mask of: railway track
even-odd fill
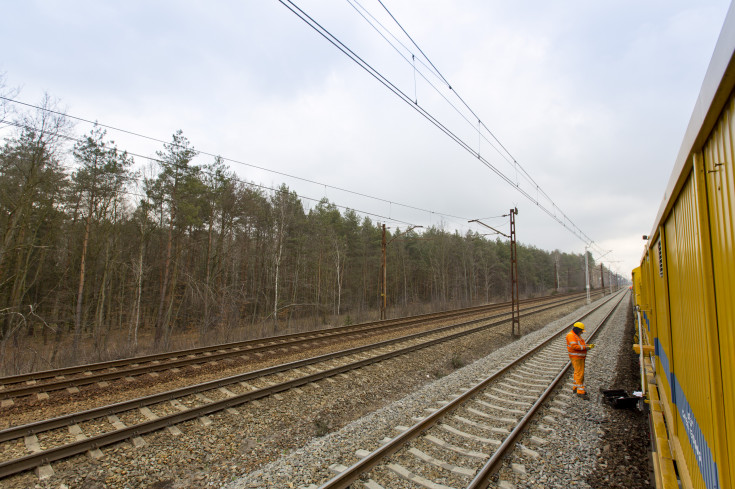
[[[423,487],[433,489],[449,489],[461,487],[476,489],[487,487],[492,476],[505,456],[514,449],[515,442],[540,407],[555,390],[571,367],[564,343],[564,337],[569,328],[565,327],[486,378],[480,379],[440,407],[427,409],[432,412],[409,427],[396,427],[400,434],[393,438],[383,440],[382,445],[371,452],[360,450],[353,456],[360,459],[348,467],[337,463],[329,467],[338,474],[317,489],[333,489],[349,487],[375,489],[391,487]],[[590,340],[605,323],[626,295],[620,293],[578,319],[596,322]],[[607,309],[602,319],[592,319],[597,310]]]
[[[463,309],[459,311],[448,311],[342,327],[305,333],[292,334],[178,351],[38,372],[0,378],[0,397],[3,408],[13,405],[14,399],[35,394],[39,400],[50,399],[49,393],[62,390],[74,393],[84,386],[96,384],[104,388],[112,381],[122,379],[132,381],[137,377],[156,374],[168,370],[176,371],[187,367],[236,359],[246,362],[276,352],[282,353],[308,350],[327,343],[339,343],[358,337],[368,340],[372,336],[390,334],[399,335],[403,330],[420,325],[425,328],[430,327],[431,323],[448,319],[482,315],[508,308],[509,302]],[[524,300],[522,306],[549,302],[548,297]],[[584,294],[571,294],[554,300],[578,298]]]
[[[93,456],[101,456],[100,447],[128,439],[139,442],[140,435],[167,428],[173,435],[177,434],[176,424],[193,418],[207,424],[207,415],[222,410],[233,412],[235,406],[341,374],[356,369],[507,323],[507,312],[483,319],[475,319],[425,332],[264,369],[155,395],[123,402],[48,420],[44,420],[0,431],[0,455],[3,461],[0,465],[0,478],[31,469],[39,469],[39,473],[48,472],[50,462],[86,452]],[[539,305],[526,308],[524,314],[532,314],[555,306]],[[567,298],[556,305],[571,302],[576,298]]]

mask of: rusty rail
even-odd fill
[[[277,348],[285,348],[297,346],[325,339],[333,339],[354,334],[376,332],[387,327],[394,328],[406,327],[423,321],[443,319],[451,316],[451,312],[443,312],[360,325],[359,329],[344,329],[349,327],[344,327],[307,333],[302,333],[216,346],[184,350],[167,354],[160,354],[48,371],[30,374],[0,379],[0,385],[25,381],[36,381],[54,376],[59,376],[125,366],[129,368],[68,379],[60,379],[49,382],[1,389],[0,396],[5,399],[21,397],[40,392],[50,392],[70,387],[76,387],[131,376],[137,376],[154,372],[225,359],[230,357],[252,354]],[[504,303],[462,310],[461,315],[470,315],[503,308],[508,306]],[[526,300],[525,304],[531,304],[549,299],[547,298]],[[158,363],[161,359],[171,359],[170,361]],[[190,357],[198,354],[205,354],[199,357]],[[150,363],[147,365],[136,366],[141,363]],[[213,351],[217,352],[205,355]]]
[[[249,392],[132,426],[16,459],[0,463],[0,478],[2,478],[52,462],[170,426],[300,386],[425,348],[507,323],[511,319],[503,319],[414,345],[305,376]],[[125,411],[259,377],[362,352],[429,335],[465,327],[474,323],[491,321],[501,316],[508,316],[509,312],[487,318],[477,319],[403,337],[310,358],[192,386],[119,403],[52,419],[15,427],[0,431],[0,441],[7,441],[31,434]],[[551,306],[545,305],[532,307],[524,315],[534,314],[574,301],[567,299]]]
[[[475,386],[411,427],[320,486],[319,489],[345,489],[360,478],[364,473],[368,472],[422,433],[436,424],[444,417],[475,396],[502,375],[518,364],[537,352],[566,332],[568,325],[564,328],[520,357],[505,366]],[[525,416],[521,421],[524,425],[513,430],[513,440],[508,441],[509,435],[501,446],[506,446],[505,450],[512,446],[515,439],[524,428],[534,413]],[[501,460],[504,454],[498,454],[499,449],[491,460],[494,464],[487,469],[487,478],[494,471],[499,460]],[[580,320],[590,315],[609,302],[613,297],[583,315]],[[554,386],[572,364],[568,363],[555,379]],[[533,413],[544,400],[539,400],[534,404]],[[550,387],[545,391],[543,399],[552,391],[554,387]],[[602,325],[606,321],[607,317],[599,324]],[[613,312],[620,301],[612,308]],[[484,466],[481,472],[486,471]]]

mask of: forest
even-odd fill
[[[0,375],[178,348],[186,344],[209,344],[378,319],[381,297],[382,224],[351,210],[342,210],[325,199],[307,210],[298,195],[284,185],[272,191],[238,177],[219,157],[204,162],[181,129],[142,163],[115,144],[104,129],[96,125],[86,134],[75,134],[72,123],[47,97],[38,107],[11,111],[6,102],[0,115],[2,141],[0,163]],[[459,234],[440,225],[418,230],[387,230],[387,292],[388,318],[510,299],[510,249],[508,240],[473,233]],[[518,242],[519,294],[526,297],[584,288],[584,255],[540,250]],[[590,268],[596,266],[588,254]]]

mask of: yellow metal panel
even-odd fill
[[[633,299],[635,304],[640,306],[642,303],[642,271],[640,267],[634,269],[632,273],[633,279]]]
[[[700,225],[702,221],[696,199],[695,180],[691,175],[681,189],[671,213],[665,224],[665,241],[670,313],[672,352],[673,361],[669,378],[672,390],[671,402],[675,405],[677,432],[687,464],[692,469],[697,467],[701,470],[691,470],[693,487],[700,489],[713,488],[719,479],[714,462],[714,453],[717,417],[713,410],[712,366],[709,361],[712,354],[706,331],[716,326],[708,321],[706,299],[702,291],[711,286],[708,282],[710,274],[703,269],[701,256],[704,252],[702,245]]]
[[[735,360],[735,304],[733,300],[735,293],[735,171],[733,143],[735,139],[735,124],[733,120],[735,112],[735,99],[731,96],[729,101],[723,112],[704,149],[704,167],[712,253],[711,254],[713,273],[717,322],[718,328],[710,332],[714,343],[719,345],[719,366],[721,370],[722,404],[724,423],[722,430],[725,440],[719,465],[725,469],[727,479],[722,487],[732,487],[735,483],[735,476],[733,469],[735,465]]]
[[[659,390],[659,394],[663,400],[670,401],[672,393],[670,379],[670,374],[672,370],[672,354],[671,333],[669,320],[668,293],[666,282],[666,248],[663,233],[661,233],[649,252],[650,258],[648,263],[652,294],[651,300],[654,311],[651,321],[656,353],[656,368]],[[674,434],[676,429],[676,422],[672,420]]]

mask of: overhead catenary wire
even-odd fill
[[[451,139],[476,158],[503,180],[510,185],[549,216],[575,235],[582,241],[588,244],[594,241],[572,222],[570,218],[555,205],[550,209],[540,203],[538,199],[529,193],[482,156],[465,141],[420,105],[416,103],[404,92],[396,86],[386,77],[348,47],[328,30],[299,7],[291,0],[277,0],[284,6],[359,66],[426,119]],[[555,211],[559,211],[563,218],[558,217]]]
[[[346,0],[355,10],[396,52],[406,63],[412,66],[414,77],[418,74],[433,90],[442,99],[470,126],[474,126],[474,122],[441,91],[421,70],[416,68],[414,61],[418,61],[418,63],[428,69],[437,80],[451,88],[446,82],[441,75],[428,66],[424,62],[421,58],[416,59],[415,54],[407,47],[364,7],[356,0]],[[484,140],[496,151],[498,155],[511,165],[515,165],[513,159],[505,152],[497,148],[495,143],[486,137],[482,132],[478,131],[478,135],[481,140]],[[398,43],[407,53],[411,55],[411,62],[408,58],[396,45],[387,38],[383,31],[384,31]],[[414,96],[414,103],[418,103],[417,98]]]
[[[481,120],[474,110],[470,107],[439,70],[396,18],[385,5],[382,0],[377,1],[401,30],[426,60],[429,64],[435,73],[455,95],[465,107],[474,117],[477,121],[478,125],[478,134],[480,138],[478,145],[478,154],[482,138],[481,135],[481,128],[484,128],[512,161],[513,165],[516,170],[520,169],[526,179],[535,187],[537,195],[536,202],[538,206],[538,195],[543,195],[556,211],[557,210],[577,229],[587,238],[586,244],[591,246],[594,242],[575,225],[558,207],[551,198],[540,186],[487,126]]]

